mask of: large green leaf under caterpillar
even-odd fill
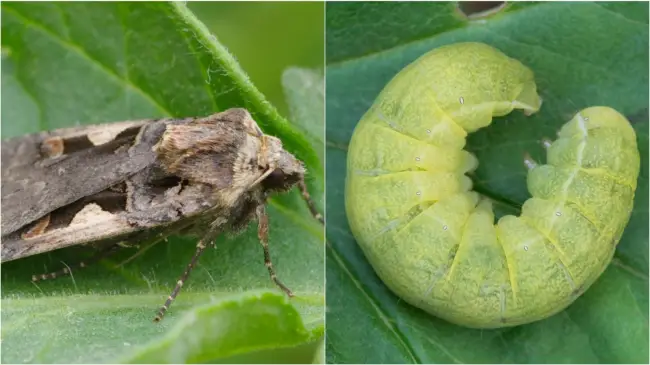
[[[504,116],[516,108],[534,114],[541,106],[532,71],[519,62],[484,44],[461,43],[434,49],[408,66],[392,79],[356,127],[349,148],[346,188],[346,208],[351,230],[376,272],[391,290],[411,304],[457,324],[482,328],[518,325],[545,318],[567,307],[597,279],[609,263],[631,213],[640,163],[635,134],[628,121],[615,110],[605,107],[592,107],[581,111],[561,129],[558,139],[547,148],[547,165],[530,165],[528,187],[532,197],[524,204],[521,217],[505,216],[495,225],[490,201],[471,191],[471,180],[464,174],[475,169],[478,163],[473,155],[463,149],[467,134],[490,124],[493,116]]]

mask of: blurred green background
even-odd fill
[[[322,72],[324,59],[324,3],[316,2],[188,2],[187,5],[218,39],[234,55],[253,83],[285,117],[289,117],[288,108],[282,86],[282,73],[287,67],[294,66],[317,69]]]

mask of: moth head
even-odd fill
[[[290,153],[283,149],[281,141],[276,137],[264,135],[264,156],[262,156],[263,166],[259,166],[265,170],[264,175],[266,175],[261,182],[263,189],[269,191],[282,192],[287,191],[304,179],[305,169],[303,163]]]

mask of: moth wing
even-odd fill
[[[149,143],[131,147],[141,126],[149,124],[152,130],[160,129],[164,130],[164,125],[153,124],[149,121],[130,122],[114,123],[110,125],[65,129],[19,137],[2,142],[2,221],[1,234],[5,236],[57,209],[84,197],[98,193],[122,181],[127,177],[155,162],[156,156]],[[62,156],[46,159],[41,158],[40,148],[43,142],[49,137],[61,137],[65,147],[65,142],[86,138],[92,147],[79,149],[67,154],[64,147]],[[105,143],[98,145],[92,145],[98,141],[102,142],[101,138],[105,138]],[[104,137],[100,136],[103,130]]]
[[[196,224],[193,220],[183,220],[152,228],[145,229],[130,224],[119,215],[103,210],[95,204],[87,204],[82,212],[78,213],[69,225],[47,231],[42,234],[29,238],[23,238],[15,233],[3,238],[1,249],[1,261],[6,262],[71,246],[90,244],[99,247],[125,242],[142,242],[154,237],[162,237],[166,231],[188,233],[186,230]]]
[[[40,147],[44,140],[53,137],[60,137],[67,140],[83,138],[87,138],[89,142],[98,145],[117,138],[120,134],[124,135],[130,130],[137,130],[147,124],[151,123],[151,120],[135,120],[84,126],[57,129],[50,131],[43,131],[9,139],[2,141],[1,148],[1,159],[3,172],[7,169],[17,167],[15,166],[30,165],[36,163],[42,158]]]
[[[138,230],[139,228],[131,226],[125,221],[116,215],[109,217],[97,214],[94,219],[89,219],[74,223],[69,226],[51,231],[31,238],[22,239],[17,235],[11,235],[3,240],[1,248],[2,262],[9,261],[70,246],[109,239],[119,241],[121,237],[127,236]],[[75,237],[74,241],[69,237]]]

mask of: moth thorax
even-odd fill
[[[303,179],[305,171],[304,167],[301,161],[296,158],[290,153],[283,149],[281,141],[278,138],[270,136],[264,136],[264,147],[261,151],[264,155],[260,156],[259,162],[266,161],[265,169],[273,169],[266,178],[261,182],[265,190],[280,191],[285,191],[290,189],[297,183]]]

